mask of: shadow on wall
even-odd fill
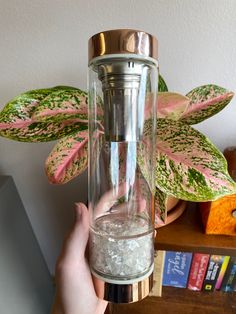
[[[68,232],[73,222],[74,214],[73,210],[75,202],[82,202],[86,203],[87,199],[87,171],[67,184],[61,185],[53,185],[49,183],[47,177],[44,172],[44,164],[47,157],[55,143],[55,142],[32,144],[34,143],[25,143],[8,140],[4,138],[0,138],[0,174],[9,175],[13,177],[27,213],[38,241],[51,273],[54,273],[55,263],[63,242],[65,236]]]

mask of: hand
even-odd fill
[[[106,310],[107,302],[99,299],[96,295],[89,267],[85,257],[85,251],[89,235],[89,220],[88,211],[85,205],[81,203],[77,203],[75,211],[75,224],[64,245],[56,267],[56,294],[52,310],[52,314],[102,314]]]

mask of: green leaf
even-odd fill
[[[8,103],[5,106],[0,113],[0,136],[19,141],[30,142],[42,142],[55,140],[78,130],[83,130],[87,128],[87,123],[81,123],[79,119],[72,119],[72,115],[68,121],[60,121],[60,119],[52,119],[52,121],[46,119],[46,121],[38,122],[33,118],[34,114],[37,110],[41,103],[51,95],[56,95],[66,93],[78,93],[78,90],[73,87],[63,86],[58,86],[53,88],[28,91],[16,97]],[[80,90],[78,94],[82,94]]]
[[[87,123],[88,121],[88,97],[87,93],[79,89],[64,87],[60,86],[51,90],[51,93],[40,102],[33,114],[32,119],[38,122],[58,122],[67,120],[76,119],[79,121]]]
[[[17,128],[25,127],[33,122],[31,118],[34,111],[37,107],[40,102],[50,93],[50,89],[40,89],[26,92],[16,97],[6,104],[2,111],[0,113],[0,129]]]
[[[50,183],[57,184],[63,184],[69,181],[83,172],[87,168],[88,158],[88,130],[86,130],[81,132],[77,132],[65,137],[58,142],[53,149],[46,161],[45,167],[46,173],[48,177]]]
[[[184,122],[188,124],[196,124],[216,114],[224,108],[230,102],[234,95],[234,93],[226,90],[225,88],[220,87],[216,85],[206,85],[195,88],[186,95],[189,99],[190,97],[190,102],[189,106],[180,119]]]
[[[153,163],[156,162],[149,157],[153,155],[153,151],[155,148],[153,147],[152,136],[153,124],[152,117],[151,119],[147,119],[144,124],[143,134],[142,137],[142,141],[138,141],[137,151],[138,149],[137,156],[137,162],[139,166],[141,172],[146,181],[147,182],[150,189],[153,194],[155,193],[155,185],[153,185],[153,177],[150,177],[150,175],[153,176]]]
[[[58,85],[60,86],[56,86],[50,89],[53,90],[57,90],[55,91],[64,90],[73,91],[74,90],[75,91],[80,90],[78,88],[70,86]]]
[[[161,75],[159,75],[158,80],[158,91],[160,92],[164,92],[168,91],[168,88],[166,83]]]
[[[192,201],[205,201],[214,200],[225,195],[236,193],[236,183],[232,180],[227,171],[227,164],[225,159],[221,152],[202,134],[185,123],[174,121],[167,119],[159,119],[157,129],[157,140],[158,138],[157,149],[156,178],[156,186],[163,192],[176,197],[180,199]]]
[[[158,100],[157,107],[157,114],[158,118],[166,118],[174,120],[179,120],[179,119],[183,114],[187,108],[190,102],[189,98],[180,94],[176,93],[166,92],[159,92],[157,100]]]
[[[159,226],[165,224],[167,217],[167,204],[168,198],[167,194],[163,192],[159,189],[156,186],[155,199],[155,226]]]
[[[87,129],[87,125],[85,123],[84,125],[79,122],[69,121],[64,121],[56,123],[32,123],[26,127],[20,128],[16,128],[0,129],[0,136],[10,139],[22,142],[46,142],[56,140],[61,138],[67,135],[75,132],[76,130],[81,131]]]

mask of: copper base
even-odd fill
[[[106,282],[105,283],[104,279],[99,278],[93,274],[92,275],[97,296],[101,299],[114,303],[131,303],[139,301],[148,296],[153,286],[153,272],[145,278],[139,281],[132,283],[126,284]]]

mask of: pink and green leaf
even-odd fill
[[[21,128],[9,128],[0,130],[0,136],[10,139],[22,142],[46,142],[56,140],[61,138],[67,135],[75,132],[76,130],[81,131],[87,129],[87,125],[85,123],[84,125],[79,122],[71,121],[61,121],[63,122],[51,123],[31,123]]]
[[[67,120],[76,119],[79,121],[86,123],[88,122],[88,97],[87,93],[79,89],[72,88],[71,89],[60,87],[61,89],[53,91],[46,97],[39,104],[34,112],[32,117],[34,121],[41,122],[58,122]]]
[[[225,159],[221,152],[202,134],[185,123],[164,119],[159,119],[157,127],[157,137],[158,141],[157,146],[156,179],[156,186],[163,192],[184,200],[197,201],[204,201],[213,200],[226,195],[236,193],[236,184],[229,175],[227,171],[227,164]]]
[[[216,85],[205,85],[196,88],[189,92],[186,96],[190,99],[190,103],[187,109],[183,114],[181,118],[182,121],[188,124],[196,124],[216,114],[222,110],[225,106],[229,104],[235,93],[225,90],[227,89],[220,87]]]
[[[148,185],[153,194],[155,193],[155,185],[153,185],[153,173],[153,164],[154,160],[149,156],[153,156],[153,148],[154,150],[152,139],[153,126],[153,122],[152,119],[147,119],[144,124],[143,134],[142,137],[142,141],[139,141],[137,147],[138,152],[137,153],[137,160],[140,170]]]
[[[42,89],[36,90],[26,92],[16,97],[6,104],[2,111],[0,113],[0,130],[4,129],[15,128],[21,128],[25,127],[29,125],[33,122],[31,117],[33,113],[39,104],[43,99],[49,95],[51,89]]]
[[[60,140],[55,146],[46,161],[45,167],[46,173],[48,177],[50,183],[57,184],[63,184],[69,181],[83,172],[87,168],[88,158],[88,130],[80,131],[67,136]]]
[[[158,118],[166,118],[174,120],[177,120],[182,116],[189,105],[190,101],[191,100],[187,97],[177,93],[165,92],[160,92],[159,94],[158,92],[157,103],[157,114]]]
[[[72,119],[65,121],[58,121],[59,119],[55,121],[41,122],[37,122],[33,117],[34,113],[40,105],[50,95],[61,93],[70,93],[77,91],[79,90],[72,87],[62,86],[58,86],[53,88],[28,91],[16,97],[8,103],[5,106],[0,113],[0,136],[19,141],[30,142],[41,142],[55,140],[78,130],[83,130],[87,128],[87,124],[79,122],[79,119]]]
[[[155,225],[156,227],[165,224],[167,217],[167,204],[168,198],[167,194],[163,192],[159,189],[156,186],[155,199]]]

